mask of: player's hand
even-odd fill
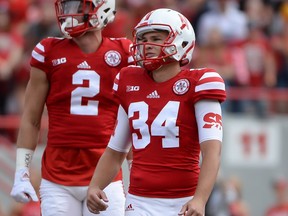
[[[100,214],[100,211],[105,211],[108,207],[108,205],[106,204],[108,201],[107,197],[104,191],[103,192],[100,188],[96,187],[89,186],[87,194],[87,206],[90,212],[91,212],[95,214]]]
[[[12,190],[10,194],[14,199],[15,201],[23,203],[26,203],[32,200],[32,201],[37,202],[38,200],[38,198],[34,189],[30,181],[29,172],[28,168],[23,168],[16,171],[15,174],[14,184]]]
[[[180,216],[204,216],[205,205],[206,204],[198,200],[193,198],[193,199],[189,201],[184,205],[183,206],[181,210],[178,214]]]

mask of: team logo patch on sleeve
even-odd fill
[[[173,90],[175,94],[179,95],[183,95],[184,94],[189,90],[190,84],[188,80],[186,79],[181,79],[177,81],[176,81],[173,86]]]
[[[218,130],[222,130],[222,116],[218,114],[210,112],[211,113],[207,113],[204,117],[203,119],[205,123],[206,124],[202,127],[205,128],[210,128],[214,127],[220,129]]]
[[[120,53],[114,50],[109,50],[111,51],[106,52],[104,56],[104,59],[106,63],[110,66],[114,67],[118,66],[121,62],[121,57]]]

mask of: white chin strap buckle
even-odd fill
[[[68,19],[67,17],[65,21],[61,26],[61,30],[65,36],[65,37],[70,38],[72,37],[70,35],[65,29],[67,26],[68,28],[78,26],[78,20],[74,18],[70,17],[68,17]]]

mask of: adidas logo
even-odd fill
[[[22,181],[29,180],[30,179],[29,174],[30,173],[25,172],[22,177],[21,179],[24,180]]]
[[[133,209],[132,204],[130,204],[126,207],[125,211],[134,211],[134,207]]]
[[[154,91],[148,95],[147,94],[147,98],[160,98],[160,96],[156,90]]]
[[[91,68],[85,60],[84,62],[83,62],[77,66],[77,68],[84,69],[90,69]]]

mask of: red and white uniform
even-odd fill
[[[216,71],[212,69],[206,69],[183,70],[176,76],[165,82],[157,83],[149,76],[145,70],[139,67],[131,66],[122,69],[116,78],[114,86],[115,94],[119,99],[121,105],[127,114],[129,119],[129,123],[133,148],[133,163],[130,176],[130,182],[129,193],[134,195],[143,197],[174,198],[193,196],[197,185],[199,172],[200,172],[199,161],[200,149],[197,124],[194,105],[200,100],[215,100],[220,102],[224,101],[226,97],[224,81]],[[203,127],[208,129],[212,127],[222,131],[222,125],[221,118],[217,118],[217,114],[209,113]],[[110,140],[109,147],[120,151],[129,148],[126,146],[117,148],[117,141],[115,138],[115,144]],[[120,144],[124,145],[125,141]]]
[[[43,70],[46,74],[49,81],[50,87],[46,102],[49,118],[48,144],[43,156],[42,165],[42,177],[47,180],[63,185],[70,186],[85,186],[89,184],[98,160],[105,149],[109,140],[110,136],[114,129],[118,105],[113,97],[112,90],[114,78],[121,68],[128,65],[131,59],[129,53],[130,40],[122,38],[121,39],[103,38],[102,44],[96,52],[88,54],[83,53],[73,40],[58,38],[47,38],[37,44],[32,53],[31,66]],[[121,179],[121,175],[118,175],[117,180]]]

